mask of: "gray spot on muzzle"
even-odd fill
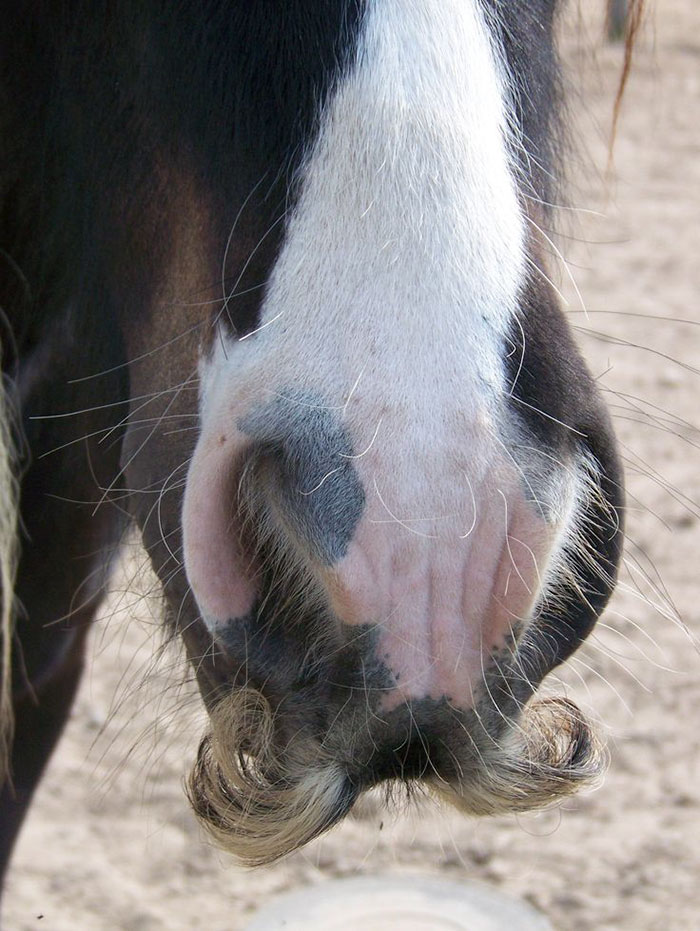
[[[269,403],[256,408],[238,422],[239,428],[253,439],[257,452],[274,471],[274,487],[270,489],[284,513],[285,519],[322,564],[331,565],[344,557],[364,509],[365,493],[351,461],[353,450],[348,434],[339,421],[337,411],[324,407],[320,399],[292,389]]]

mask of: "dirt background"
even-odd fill
[[[692,637],[700,634],[700,589],[698,581],[700,475],[698,375],[691,369],[700,359],[700,5],[696,0],[664,0],[650,15],[641,41],[619,128],[613,175],[605,175],[611,108],[622,59],[620,47],[606,47],[592,1],[586,0],[584,17],[570,16],[563,40],[579,146],[572,172],[571,209],[560,210],[561,245],[583,299],[562,272],[571,317],[594,371],[609,396],[627,462],[630,499],[628,561],[617,596],[590,643],[551,686],[569,693],[599,718],[608,736],[612,766],[601,790],[540,815],[474,822],[424,806],[402,814],[388,813],[371,797],[339,829],[278,865],[254,872],[244,870],[203,842],[182,794],[182,780],[204,724],[176,654],[159,654],[157,599],[126,594],[136,578],[149,589],[141,552],[131,547],[91,643],[92,660],[66,733],[39,792],[19,844],[8,883],[4,917],[8,931],[239,929],[270,894],[342,876],[419,873],[480,880],[535,903],[559,929],[700,929],[700,661]]]

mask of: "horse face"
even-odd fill
[[[568,703],[530,701],[541,679],[584,640],[611,592],[620,547],[620,475],[608,418],[566,326],[544,267],[548,241],[540,231],[550,194],[556,91],[551,3],[370,0],[364,4],[288,5],[264,25],[261,13],[233,8],[198,35],[197,59],[182,65],[207,105],[177,108],[184,91],[173,82],[169,114],[185,138],[162,146],[155,164],[167,206],[150,194],[152,214],[167,210],[167,237],[154,245],[162,285],[135,283],[152,310],[126,334],[135,399],[156,391],[165,371],[178,390],[162,401],[162,418],[185,413],[197,424],[193,433],[130,427],[123,457],[130,487],[160,488],[156,520],[150,497],[135,498],[137,512],[196,667],[213,722],[190,786],[195,809],[221,840],[250,862],[264,862],[301,844],[343,816],[362,789],[389,779],[422,779],[457,806],[474,813],[526,809],[567,793],[598,770],[595,743],[578,711]],[[224,295],[182,302],[182,294],[221,277]],[[163,365],[139,358],[148,344],[158,346]]]

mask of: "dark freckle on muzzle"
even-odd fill
[[[257,460],[257,478],[264,491],[268,511],[308,549],[311,555],[324,565],[332,565],[345,556],[364,508],[365,494],[352,463],[353,449],[348,433],[339,422],[337,412],[324,407],[322,399],[290,390],[266,405],[256,408],[239,421],[239,428],[253,439]]]

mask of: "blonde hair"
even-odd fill
[[[246,865],[257,866],[271,862],[305,844],[340,820],[351,808],[357,795],[340,763],[331,759],[315,739],[300,733],[280,752],[274,738],[274,715],[268,702],[259,691],[246,687],[232,693],[211,711],[211,730],[201,742],[197,760],[187,784],[188,795],[196,815],[218,845],[232,853]]]

